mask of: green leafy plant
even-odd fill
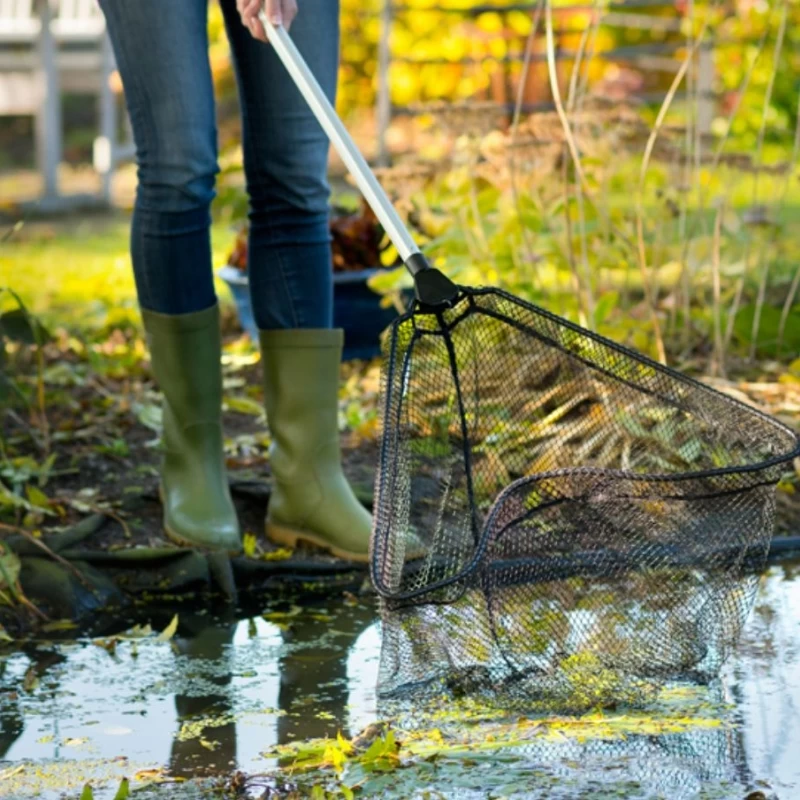
[[[14,399],[29,412],[33,424],[28,428],[32,435],[38,433],[36,445],[43,456],[41,462],[29,456],[12,458],[8,455],[0,432],[0,512],[7,509],[29,512],[49,513],[49,501],[42,491],[55,461],[55,456],[50,453],[50,439],[46,412],[43,345],[50,339],[50,335],[38,319],[30,313],[17,293],[10,289],[0,287],[0,407],[12,413],[10,407]],[[36,368],[33,400],[14,375],[15,364],[31,352],[35,358]],[[31,483],[34,478],[39,486]]]
[[[35,348],[41,365],[41,348],[51,337],[39,320],[29,312],[19,295],[10,288],[0,286],[0,403],[8,402],[13,393],[24,402],[28,402],[26,396],[11,374],[12,349],[30,347]],[[43,406],[43,382],[40,375],[37,384],[37,398]]]

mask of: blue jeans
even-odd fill
[[[101,0],[125,93],[137,148],[138,186],[131,231],[131,252],[140,306],[164,314],[182,314],[206,309],[215,303],[210,237],[210,211],[218,171],[215,107],[207,38],[207,0]],[[326,177],[329,142],[271,47],[253,39],[239,21],[235,0],[220,0],[233,58],[242,109],[244,167],[250,202],[249,275],[255,320],[261,329],[330,327],[332,323],[332,269],[328,220],[329,188]],[[331,100],[335,99],[339,42],[339,0],[299,0],[299,13],[291,28],[292,37]]]

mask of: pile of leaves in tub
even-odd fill
[[[383,231],[373,211],[363,202],[357,212],[339,208],[334,209],[330,218],[330,231],[332,239],[333,262],[334,272],[351,272],[371,269],[393,265],[387,263],[387,253],[392,253]],[[247,269],[248,257],[248,240],[249,228],[246,223],[238,227],[236,239],[228,258],[228,264],[245,273]]]

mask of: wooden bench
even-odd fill
[[[37,160],[45,185],[37,205],[47,211],[87,203],[107,205],[111,202],[111,182],[116,165],[134,156],[128,128],[127,142],[121,142],[118,133],[119,121],[117,100],[110,81],[116,68],[105,28],[105,21],[96,0],[0,0],[0,117],[11,115],[33,116],[36,120]],[[100,192],[94,196],[64,196],[58,190],[58,169],[63,152],[61,99],[62,91],[91,94],[97,96],[99,111],[99,131],[94,143],[93,164],[101,179]]]

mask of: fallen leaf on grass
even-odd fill
[[[285,548],[278,548],[278,549],[264,553],[261,558],[266,561],[278,561],[287,560],[291,558],[293,554],[293,551]]]
[[[0,589],[7,587],[12,588],[16,586],[21,567],[20,560],[11,549],[0,543]]]
[[[160,433],[162,424],[162,412],[159,406],[152,404],[146,404],[134,403],[133,410],[139,422],[157,433]]]
[[[47,514],[54,514],[50,507],[51,501],[42,490],[30,484],[25,486],[27,498],[31,505]]]
[[[224,400],[224,404],[229,410],[240,413],[255,416],[260,416],[265,413],[262,404],[250,398],[239,396],[227,396]]]
[[[254,533],[246,532],[243,536],[242,546],[243,544],[243,552],[245,556],[251,558],[255,556],[257,551],[257,538]]]

